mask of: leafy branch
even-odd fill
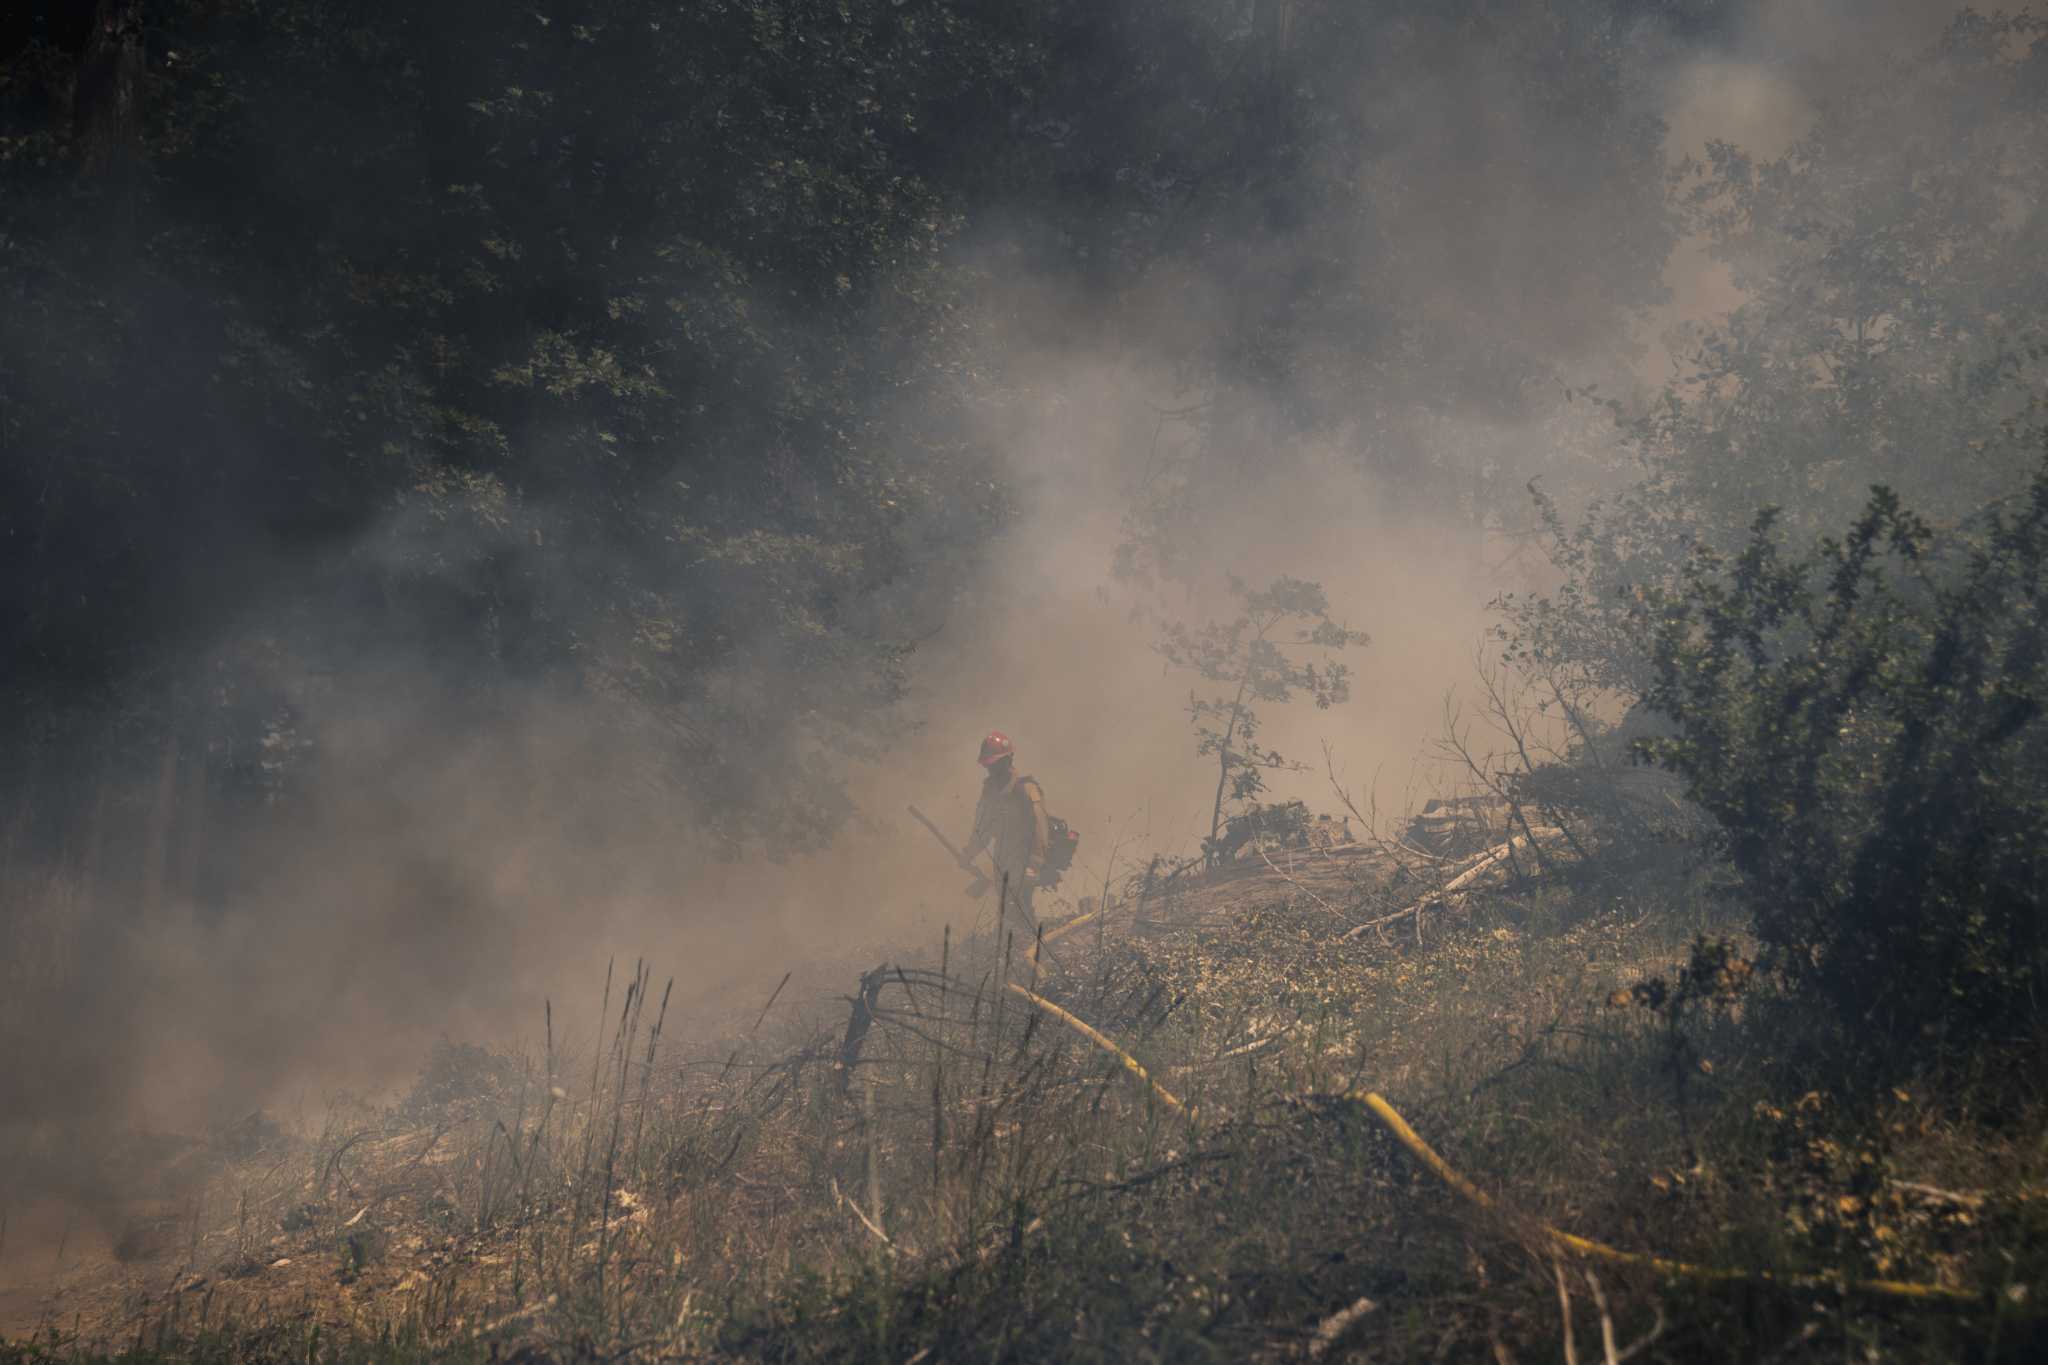
[[[1218,770],[1209,837],[1217,838],[1225,801],[1252,801],[1267,788],[1264,773],[1275,770],[1302,770],[1304,766],[1257,744],[1261,720],[1256,704],[1284,704],[1304,695],[1323,710],[1350,698],[1350,671],[1333,653],[1370,642],[1367,633],[1346,627],[1331,617],[1327,596],[1320,584],[1283,575],[1257,591],[1233,576],[1229,588],[1239,607],[1236,616],[1196,627],[1183,622],[1165,622],[1155,647],[1173,668],[1192,672],[1215,689],[1207,695],[1191,690],[1188,716],[1197,736],[1196,755],[1216,758]]]

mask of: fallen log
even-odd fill
[[[1413,916],[1419,917],[1422,911],[1463,897],[1482,876],[1510,858],[1518,849],[1530,846],[1532,842],[1529,833],[1514,837],[1476,856],[1441,886],[1399,911],[1355,926],[1340,937],[1346,940],[1357,938],[1367,931]],[[1532,832],[1540,839],[1554,834],[1561,835],[1563,831],[1551,826],[1538,826]]]

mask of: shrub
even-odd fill
[[[510,1105],[528,1079],[519,1060],[476,1044],[452,1042],[444,1038],[435,1043],[418,1078],[400,1105],[399,1112],[408,1119],[423,1122],[435,1120],[460,1121],[478,1117],[494,1107]]]
[[[1645,700],[1680,724],[1678,734],[1641,741],[1637,751],[1684,775],[1696,800],[1723,826],[1770,963],[1794,987],[1822,998],[1862,1040],[1962,1048],[2029,1029],[2044,967],[2043,904],[2048,895],[2048,663],[2044,663],[2044,566],[2048,566],[2048,464],[2021,495],[2004,500],[1942,537],[1880,486],[1845,537],[1795,557],[1781,549],[1769,511],[1757,517],[1748,546],[1730,560],[1702,551],[1677,590],[1655,603],[1651,651],[1657,674]]]

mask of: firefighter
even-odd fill
[[[1042,790],[1034,778],[1016,772],[1014,743],[1002,732],[991,732],[982,742],[978,761],[986,773],[976,810],[974,829],[964,852],[969,862],[984,848],[990,848],[998,883],[1004,890],[1004,904],[998,924],[999,936],[1004,927],[1015,928],[1029,941],[1035,938],[1038,926],[1031,902],[1046,864],[1050,829]]]

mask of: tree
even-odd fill
[[[1728,143],[1715,143],[1680,185],[1693,228],[1706,236],[1745,298],[1727,318],[1690,336],[1683,374],[1630,431],[1646,464],[1676,480],[1718,550],[1734,550],[1759,506],[1777,506],[1781,531],[1812,539],[1854,518],[1870,486],[1883,482],[1930,517],[1954,519],[2025,480],[2034,461],[2026,413],[2048,394],[2048,279],[2039,267],[2048,237],[2048,101],[2041,98],[2048,61],[2048,20],[2023,14],[1988,17],[1965,11],[1921,49],[1862,73],[1821,102],[1810,131],[1778,157],[1763,161]]]
[[[1623,709],[1641,700],[1654,675],[1642,605],[1653,595],[1681,592],[1695,547],[1738,553],[1760,508],[1772,507],[1776,529],[1802,550],[1855,516],[1871,485],[1885,484],[1935,524],[1952,525],[2025,479],[2036,457],[2032,433],[2048,403],[2048,276],[2038,266],[2048,245],[2048,102],[2041,98],[2048,23],[2035,17],[1961,15],[1928,47],[1827,90],[1809,133],[1770,161],[1718,142],[1678,180],[1680,206],[1745,293],[1729,316],[1690,328],[1677,376],[1642,410],[1607,402],[1640,472],[1633,482],[1586,507],[1576,526],[1550,498],[1535,494],[1540,536],[1566,585],[1557,593],[1506,597],[1501,604],[1510,662],[1589,681]]]
[[[2048,957],[2048,517],[2048,462],[2022,491],[1942,535],[1880,486],[1843,538],[1824,538],[1811,553],[1788,553],[1770,515],[1758,517],[1747,545],[1731,558],[1703,552],[1688,569],[1682,590],[1654,603],[1652,707],[1678,722],[1678,733],[1640,742],[1638,749],[1686,778],[1693,798],[1722,825],[1770,965],[1794,988],[1826,1004],[1859,1044],[1876,1036],[1895,1046],[1886,1057],[2032,1036]]]
[[[1193,672],[1219,690],[1207,697],[1190,692],[1189,717],[1197,736],[1196,755],[1215,758],[1219,767],[1209,837],[1212,842],[1219,833],[1225,801],[1253,801],[1265,788],[1265,771],[1301,768],[1278,752],[1257,747],[1260,717],[1254,703],[1286,704],[1301,693],[1323,710],[1349,699],[1349,669],[1331,653],[1369,643],[1369,636],[1333,621],[1324,589],[1317,583],[1284,576],[1255,591],[1233,576],[1229,590],[1240,606],[1236,617],[1195,627],[1179,622],[1164,623],[1156,647],[1173,667]]]
[[[825,760],[883,742],[897,724],[905,642],[928,634],[1000,511],[992,452],[961,414],[976,397],[951,374],[976,354],[956,307],[963,276],[941,250],[961,221],[948,158],[1007,121],[1041,49],[989,5],[841,6],[821,0],[691,5],[571,0],[508,16],[488,4],[99,0],[0,21],[0,749],[32,735],[61,771],[100,772],[97,754],[159,753],[180,734],[181,763],[229,763],[224,731],[295,706],[298,681],[402,664],[426,676],[394,702],[444,707],[451,740],[484,739],[522,697],[566,698],[633,758],[632,780],[726,847],[797,847],[827,839],[846,812]],[[124,777],[152,782],[153,761],[126,761]]]
[[[1003,367],[1028,316],[1127,337],[1216,400],[1188,480],[1213,508],[1217,466],[1329,436],[1406,488],[1514,489],[1470,466],[1469,442],[1424,442],[1375,422],[1518,403],[1553,357],[1643,300],[1669,237],[1654,121],[1639,118],[1625,78],[1635,0],[1407,0],[1379,6],[1246,6],[1239,0],[930,0],[914,5],[561,0],[508,14],[480,0],[98,0],[0,9],[0,744],[34,733],[58,770],[98,771],[98,754],[158,753],[182,730],[181,761],[214,764],[296,705],[291,679],[336,676],[368,659],[425,661],[434,697],[467,727],[538,688],[577,697],[635,754],[635,783],[671,794],[730,847],[816,843],[846,811],[820,766],[885,742],[899,713],[906,644],[933,631],[1010,505],[988,415],[1014,391]],[[976,308],[991,251],[1074,309]],[[1484,80],[1489,100],[1382,98],[1417,70]],[[1514,215],[1471,214],[1480,192],[1511,198]]]
[[[2048,391],[2048,285],[2039,267],[2048,231],[2048,102],[2041,98],[2048,23],[1965,12],[1930,47],[1824,91],[1810,132],[1779,157],[1761,161],[1724,142],[1684,172],[1684,206],[1745,295],[1728,317],[1691,330],[1681,373],[1645,411],[1610,404],[1643,472],[1571,525],[1552,501],[1535,498],[1560,590],[1501,600],[1507,662],[1631,712],[1619,731],[1646,733],[1633,747],[1685,778],[1694,802],[1720,826],[1770,963],[1798,994],[1824,1003],[1853,1035],[1890,1042],[1889,1058],[1926,1044],[1966,1045],[2025,1032],[2048,960],[2041,932],[2044,824],[2043,562],[2048,562],[2048,488],[2037,471]]]
[[[1123,567],[1173,581],[1200,569],[1205,540],[1240,518],[1244,485],[1285,486],[1306,454],[1365,472],[1386,516],[1462,531],[1475,551],[1487,530],[1519,515],[1525,481],[1542,471],[1557,488],[1615,443],[1611,427],[1561,397],[1566,387],[1621,378],[1630,317],[1662,300],[1662,269],[1680,222],[1665,193],[1664,128],[1640,98],[1647,8],[1637,0],[1397,0],[1369,5],[1138,2],[1096,6],[1105,25],[1142,23],[1149,37],[1137,69],[1160,74],[1139,88],[1099,67],[1075,74],[1089,83],[1066,116],[1074,130],[1058,152],[1074,169],[1059,182],[1104,187],[1100,205],[1054,200],[1051,212],[1072,211],[1126,334],[1146,336],[1183,385],[1130,519]],[[1276,23],[1245,23],[1250,8]]]

